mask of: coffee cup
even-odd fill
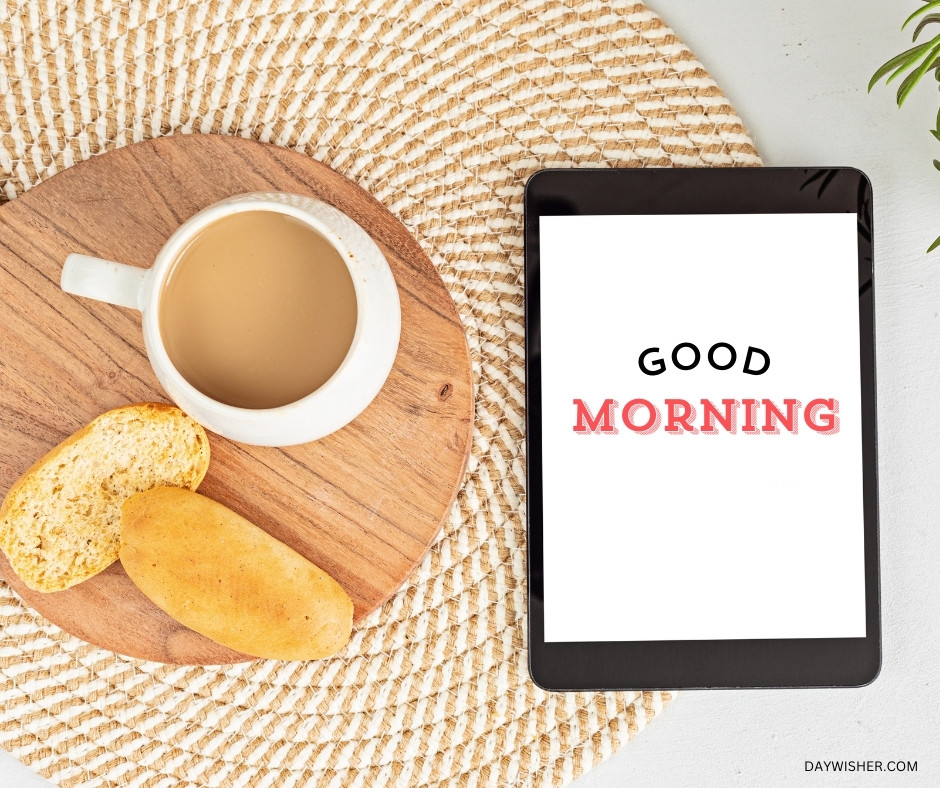
[[[68,255],[60,278],[63,291],[141,311],[145,350],[156,375],[170,398],[185,412],[212,431],[242,443],[267,446],[290,446],[322,438],[354,420],[378,394],[392,369],[400,338],[401,316],[397,286],[385,257],[367,232],[342,211],[311,197],[281,193],[254,193],[235,196],[212,205],[190,218],[166,241],[149,270],[79,254]]]

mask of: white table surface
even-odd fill
[[[940,645],[940,413],[940,363],[936,358],[940,313],[940,250],[928,258],[923,251],[940,232],[940,175],[930,164],[940,156],[940,144],[930,136],[940,97],[929,85],[914,93],[900,112],[894,105],[893,90],[880,87],[867,96],[867,80],[881,63],[911,45],[909,35],[897,29],[918,1],[851,0],[647,0],[703,62],[741,115],[767,165],[853,165],[867,172],[874,186],[883,647],[881,676],[868,688],[853,690],[683,692],[652,725],[618,753],[574,782],[575,788],[800,785],[940,785],[940,686],[936,648]],[[805,760],[917,760],[916,774],[856,773],[841,776],[805,772]],[[51,784],[0,750],[0,788],[41,788]]]

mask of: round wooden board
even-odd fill
[[[4,492],[38,457],[105,410],[134,401],[168,401],[145,356],[139,312],[64,294],[58,282],[65,255],[74,251],[147,268],[166,239],[189,216],[224,197],[249,191],[280,191],[311,195],[344,211],[366,229],[385,254],[398,284],[402,311],[401,343],[392,373],[376,400],[350,425],[319,441],[285,449],[251,447],[210,434],[212,461],[200,492],[229,506],[326,570],[342,584],[354,602],[356,621],[375,609],[399,588],[428,550],[450,509],[464,477],[472,429],[473,392],[466,337],[449,294],[426,254],[402,224],[366,191],[324,165],[292,151],[240,138],[197,135],[166,137],[118,149],[69,168],[0,209],[0,483]],[[26,589],[0,555],[0,574],[30,605],[63,629],[89,642],[128,656],[179,664],[221,664],[250,659],[206,639],[172,620],[139,592],[118,563],[96,577],[65,591],[45,595]]]

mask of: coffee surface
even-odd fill
[[[357,305],[352,278],[339,252],[319,233],[300,220],[275,211],[257,210],[230,215],[210,224],[192,239],[174,263],[161,292],[159,323],[165,347],[174,366],[194,387],[217,401],[233,406],[256,409],[278,407],[310,395],[331,377],[343,361],[351,345],[357,321]]]

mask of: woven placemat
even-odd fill
[[[456,2],[401,0],[210,0],[76,1],[0,0],[0,179],[8,200],[75,162],[128,143],[163,134],[200,132],[241,135],[293,148],[333,166],[371,192],[405,223],[432,258],[455,299],[468,335],[477,390],[476,425],[468,478],[438,542],[405,587],[360,627],[338,658],[308,663],[259,662],[220,668],[173,667],[127,659],[82,643],[27,609],[6,586],[0,587],[0,744],[53,781],[65,786],[272,786],[563,785],[610,754],[653,719],[668,699],[668,692],[549,694],[529,681],[525,646],[524,411],[522,268],[522,200],[524,179],[542,167],[758,165],[756,150],[727,100],[696,59],[654,13],[638,3],[519,0]],[[658,560],[668,583],[667,557],[635,556],[631,560]]]

